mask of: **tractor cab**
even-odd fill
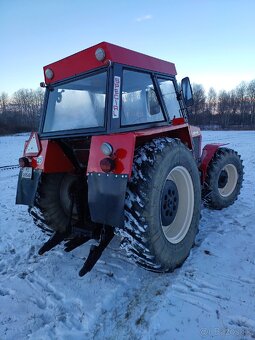
[[[176,118],[186,117],[182,99],[186,100],[187,93],[192,100],[192,93],[188,78],[182,86],[183,91],[179,91],[175,78],[176,72],[174,64],[151,57],[117,46],[105,42],[49,65],[44,68],[46,95],[46,108],[43,115],[40,130],[40,138],[60,138],[118,132],[142,129],[150,127],[169,125]]]

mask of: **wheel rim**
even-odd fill
[[[171,180],[167,179],[164,187],[162,195],[161,210],[161,217],[162,225],[165,227],[171,224],[174,220],[176,216],[178,209],[179,199],[178,190],[176,184]]]
[[[219,177],[218,185],[218,189],[221,196],[226,197],[232,194],[236,187],[238,179],[238,173],[236,167],[232,164],[227,164],[222,170]],[[224,185],[221,184],[223,183]]]
[[[167,177],[165,183],[162,193],[161,198],[161,225],[165,236],[170,243],[176,244],[182,241],[186,235],[189,229],[191,222],[193,214],[194,208],[194,191],[192,179],[187,169],[181,166],[176,166],[178,167],[173,168]],[[173,220],[165,218],[164,214],[166,202],[168,202],[165,196],[166,190],[166,186],[168,186],[169,182],[173,182],[177,190],[178,199],[176,199],[176,208],[175,215]],[[168,219],[169,224],[165,224]],[[170,205],[170,206],[174,207],[174,204]],[[174,211],[174,208],[171,209]]]

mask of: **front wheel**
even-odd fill
[[[243,178],[243,166],[242,161],[239,155],[234,150],[226,148],[219,148],[211,161],[208,166],[207,174],[205,184],[202,193],[204,204],[206,207],[219,210],[227,207],[233,204],[237,198],[240,192],[242,186]]]
[[[131,181],[128,188],[125,206],[125,227],[120,232],[124,237],[122,246],[127,250],[127,254],[141,266],[151,271],[162,272],[171,271],[182,264],[189,254],[198,230],[200,215],[200,199],[201,193],[198,169],[191,152],[178,140],[166,138],[159,138],[137,149],[135,156]]]

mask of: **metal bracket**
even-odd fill
[[[114,237],[114,233],[112,227],[104,227],[102,231],[101,238],[98,246],[93,245],[91,246],[89,255],[80,271],[79,272],[79,276],[83,276],[92,270],[92,269],[97,262],[101,256],[103,252],[113,238]]]

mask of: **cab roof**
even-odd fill
[[[98,44],[83,50],[58,61],[45,66],[44,69],[45,82],[48,84],[60,81],[70,77],[73,77],[82,73],[109,65],[110,62],[114,62],[125,65],[140,68],[173,76],[177,75],[175,66],[173,63],[156,58],[131,50],[106,42],[102,42]],[[102,61],[98,61],[95,55],[95,53],[98,48],[104,49],[105,56]],[[45,76],[45,72],[48,69],[52,70],[53,76],[50,80]]]

